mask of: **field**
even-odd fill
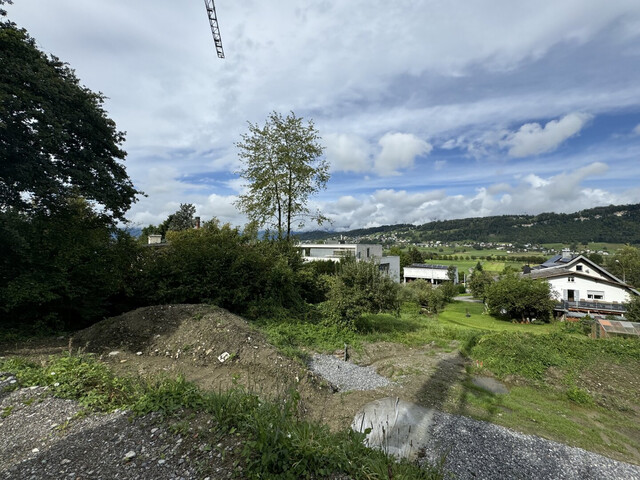
[[[375,399],[392,396],[427,407],[483,420],[640,465],[640,408],[636,399],[640,386],[640,342],[633,340],[592,340],[558,323],[537,325],[506,322],[487,315],[481,303],[455,301],[437,316],[422,315],[417,305],[405,304],[399,315],[381,314],[363,316],[354,332],[316,323],[266,320],[256,326],[215,307],[185,306],[150,307],[101,322],[75,336],[71,344],[68,338],[1,346],[10,363],[0,360],[0,369],[9,370],[16,365],[14,358],[30,359],[45,365],[50,354],[76,348],[94,352],[110,370],[121,376],[135,376],[151,382],[156,378],[178,377],[194,383],[204,392],[221,392],[238,387],[264,398],[282,398],[292,387],[296,389],[298,412],[303,420],[325,425],[335,433],[346,431],[359,408]],[[346,343],[352,362],[370,366],[394,383],[382,390],[335,392],[306,371],[304,361],[312,353],[343,352]],[[509,393],[492,393],[473,382],[485,376],[500,381]],[[230,354],[228,362],[218,362],[217,355],[224,350]],[[116,349],[119,355],[106,355]]]

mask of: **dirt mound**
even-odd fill
[[[142,352],[143,355],[160,356],[176,359],[190,360],[202,366],[211,364],[221,363],[217,357],[227,352],[232,360],[245,362],[248,356],[253,357],[256,350],[267,347],[267,343],[263,336],[248,324],[244,319],[218,307],[205,305],[164,305],[137,309],[119,316],[106,319],[74,335],[73,344],[88,351],[101,354],[118,351],[133,353]]]
[[[283,356],[268,342],[264,336],[245,320],[219,307],[204,305],[165,305],[142,308],[105,320],[77,333],[73,338],[73,347],[98,354],[122,373],[136,374],[146,377],[166,372],[169,376],[181,375],[207,389],[225,389],[233,385],[241,384],[260,394],[271,397],[281,395],[294,385],[298,389],[310,388],[321,391],[325,389],[301,363]]]

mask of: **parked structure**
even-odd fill
[[[442,265],[420,264],[412,264],[404,268],[404,284],[416,280],[421,279],[435,285],[438,285],[451,280],[449,277],[449,266]],[[453,283],[458,284],[458,269],[454,265],[454,273]]]
[[[629,302],[632,296],[640,294],[637,290],[628,285],[601,267],[582,255],[572,255],[568,249],[564,249],[561,254],[553,257],[544,263],[525,271],[526,276],[547,280],[551,286],[552,294],[559,303],[555,311],[570,317],[575,312],[605,315],[624,315],[626,309],[625,304]]]
[[[378,244],[352,244],[339,243],[335,244],[302,244],[298,245],[304,261],[329,261],[338,262],[343,258],[350,256],[355,257],[357,261],[373,261],[377,263],[382,271],[392,278],[395,282],[400,282],[400,260],[398,256],[384,256],[382,246]]]

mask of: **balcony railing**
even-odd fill
[[[625,304],[597,301],[572,301],[562,300],[557,305],[556,309],[568,310],[572,309],[581,310],[605,311],[620,312],[626,312],[626,308]]]

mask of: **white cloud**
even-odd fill
[[[399,174],[398,170],[408,168],[413,166],[416,157],[429,154],[432,149],[432,145],[412,134],[398,133],[387,133],[378,141],[382,149],[375,159],[374,164],[375,171],[381,176],[395,175]]]
[[[486,188],[480,187],[471,195],[447,195],[445,191],[411,192],[393,189],[380,189],[368,195],[343,197],[339,202],[328,202],[321,206],[334,221],[333,227],[339,230],[403,223],[421,224],[440,219],[463,218],[494,215],[551,212],[571,212],[602,205],[627,203],[631,201],[640,201],[640,189],[617,194],[598,188],[587,187],[583,183],[588,180],[599,179],[609,171],[609,166],[600,162],[595,162],[584,167],[544,178],[534,174],[523,175],[513,183],[499,183]]]
[[[331,166],[331,171],[358,172],[364,172],[369,170],[370,166],[370,148],[366,141],[357,135],[351,134],[334,134],[326,134],[323,138],[326,149],[325,154]]]
[[[507,134],[505,138],[501,141],[501,145],[509,147],[509,155],[516,158],[529,156],[549,152],[554,150],[566,140],[580,132],[585,125],[592,117],[592,115],[581,113],[571,113],[558,120],[549,121],[544,127],[537,123],[529,123],[525,124],[516,132]]]
[[[633,133],[636,135],[640,135],[640,124],[639,124],[633,129]]]

